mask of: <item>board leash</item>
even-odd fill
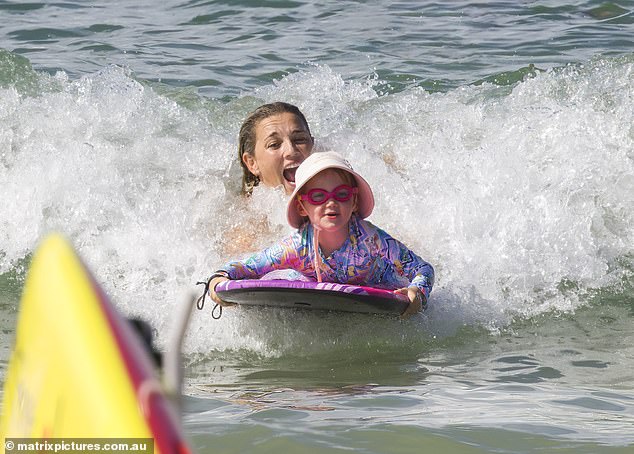
[[[202,295],[196,300],[196,305],[199,310],[203,310],[207,294],[208,294],[211,281],[217,275],[213,275],[205,281],[198,281],[195,285],[204,285],[204,289]],[[217,303],[213,307],[211,315],[213,319],[217,320],[221,318],[222,314],[222,306]]]

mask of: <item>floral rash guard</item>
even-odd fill
[[[389,289],[395,289],[414,286],[419,288],[428,299],[434,282],[434,271],[432,266],[387,233],[369,222],[354,215],[350,219],[348,237],[342,246],[326,258],[320,252],[322,264],[320,271],[323,281],[355,285],[363,285]],[[273,271],[291,269],[302,274],[297,277],[316,281],[313,245],[313,227],[308,221],[292,234],[266,249],[250,256],[243,260],[229,262],[217,271],[233,279],[257,279]]]

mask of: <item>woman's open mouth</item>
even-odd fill
[[[295,183],[295,176],[298,166],[294,166],[296,167],[285,168],[283,172],[283,176],[287,181],[291,183]]]

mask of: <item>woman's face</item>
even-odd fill
[[[265,118],[259,122],[255,129],[256,137],[254,156],[244,153],[242,158],[249,171],[259,177],[261,183],[270,187],[284,186],[286,194],[291,194],[295,187],[295,172],[298,166],[311,154],[313,146],[313,139],[301,119],[292,113],[285,112]]]

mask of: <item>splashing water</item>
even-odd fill
[[[540,73],[508,87],[485,83],[432,94],[416,87],[386,95],[376,94],[376,78],[347,82],[326,66],[311,66],[252,93],[224,102],[194,98],[182,90],[142,82],[125,70],[114,66],[73,81],[61,72],[49,77],[24,68],[37,81],[35,94],[12,84],[0,90],[0,178],[3,187],[0,246],[0,274],[14,270],[34,249],[42,235],[53,230],[66,233],[120,309],[149,319],[160,332],[167,328],[183,293],[225,260],[262,247],[289,231],[284,219],[285,197],[279,191],[259,188],[248,201],[238,194],[240,170],[234,162],[240,122],[259,103],[282,99],[296,104],[305,112],[320,149],[336,149],[345,155],[373,187],[378,202],[371,220],[407,244],[436,267],[437,280],[428,312],[408,323],[364,319],[357,329],[337,324],[335,317],[324,314],[340,348],[347,348],[372,326],[378,342],[448,335],[464,324],[501,330],[514,318],[526,318],[552,311],[571,311],[588,302],[596,291],[608,289],[618,293],[632,288],[634,229],[634,63],[631,58],[599,60]],[[326,344],[310,321],[314,314],[252,313],[247,317],[239,310],[226,310],[221,323],[212,322],[207,311],[196,315],[187,347],[193,351],[245,349],[269,356],[300,348],[317,350]]]

